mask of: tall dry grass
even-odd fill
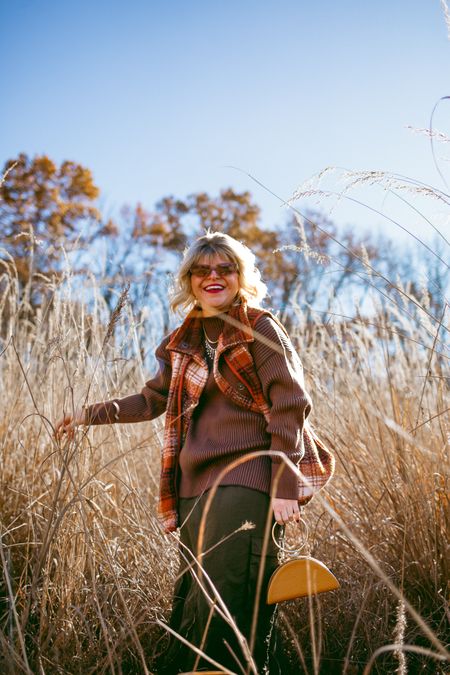
[[[176,537],[162,535],[155,516],[162,422],[94,428],[58,444],[53,437],[52,421],[79,404],[139,391],[146,374],[139,345],[154,347],[123,295],[120,312],[109,318],[97,290],[88,309],[79,286],[75,290],[69,269],[57,288],[48,287],[50,300],[32,316],[19,301],[13,262],[3,265],[0,308],[3,343],[0,359],[2,399],[0,485],[2,571],[0,617],[1,669],[9,673],[153,673],[155,658],[164,647],[167,634],[161,625],[169,614],[171,588],[177,572]],[[279,623],[284,628],[286,655],[285,672],[298,672],[298,661],[306,673],[444,672],[449,568],[448,377],[449,354],[445,346],[449,315],[448,305],[439,322],[430,320],[426,298],[417,298],[413,315],[396,294],[392,302],[381,306],[375,296],[373,318],[303,325],[301,313],[294,340],[304,364],[307,384],[314,401],[314,420],[318,432],[337,454],[337,473],[324,498],[316,498],[307,509],[313,554],[326,562],[341,581],[341,590],[311,601],[299,600],[280,607]]]

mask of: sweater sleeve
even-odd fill
[[[121,399],[114,399],[90,405],[85,408],[85,425],[96,425],[118,423],[130,423],[151,420],[165,412],[171,377],[171,366],[170,355],[166,348],[170,337],[166,337],[159,346],[155,353],[158,365],[158,370],[154,377],[146,382],[140,393],[133,394]]]
[[[264,315],[256,322],[255,330],[261,337],[256,334],[252,352],[255,364],[262,386],[263,394],[270,407],[270,420],[267,426],[267,431],[271,437],[270,451],[284,452],[294,464],[298,464],[304,455],[303,440],[303,429],[305,421],[311,410],[311,400],[304,387],[303,368],[300,360],[290,340],[278,324],[269,315]],[[298,476],[278,457],[272,457],[272,470],[271,483],[273,487],[279,473],[278,483],[275,496],[287,499],[298,499]],[[282,462],[285,468],[279,467]]]

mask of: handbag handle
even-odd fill
[[[276,539],[275,534],[275,528],[279,525],[276,521],[273,525],[272,530],[272,537],[273,541],[280,551],[282,553],[288,556],[294,557],[294,556],[299,554],[301,550],[305,547],[308,541],[309,535],[309,531],[308,526],[304,519],[300,518],[298,522],[302,524],[304,529],[305,533],[304,541],[298,547],[294,548],[287,548]]]

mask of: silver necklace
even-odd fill
[[[216,348],[212,347],[212,346],[205,337],[205,341],[204,342],[207,355],[212,361],[214,361]]]
[[[219,339],[215,340],[211,340],[208,336],[205,328],[203,325],[203,330],[205,339],[204,342],[207,355],[212,361],[214,361],[215,355],[215,353]]]
[[[207,341],[212,345],[217,345],[219,340],[219,339],[214,340],[210,339],[206,331],[206,329],[204,325],[203,324],[203,329],[204,335]]]

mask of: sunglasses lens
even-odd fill
[[[218,272],[224,275],[229,275],[235,272],[237,267],[233,264],[225,264],[223,265],[219,265],[217,269]]]
[[[191,274],[196,276],[203,277],[207,276],[210,272],[210,268],[205,266],[195,266],[191,268]]]
[[[203,277],[209,276],[213,270],[220,276],[225,276],[230,275],[237,271],[236,269],[236,265],[232,263],[225,263],[219,265],[215,267],[211,267],[206,265],[193,266],[190,271],[192,275]]]

